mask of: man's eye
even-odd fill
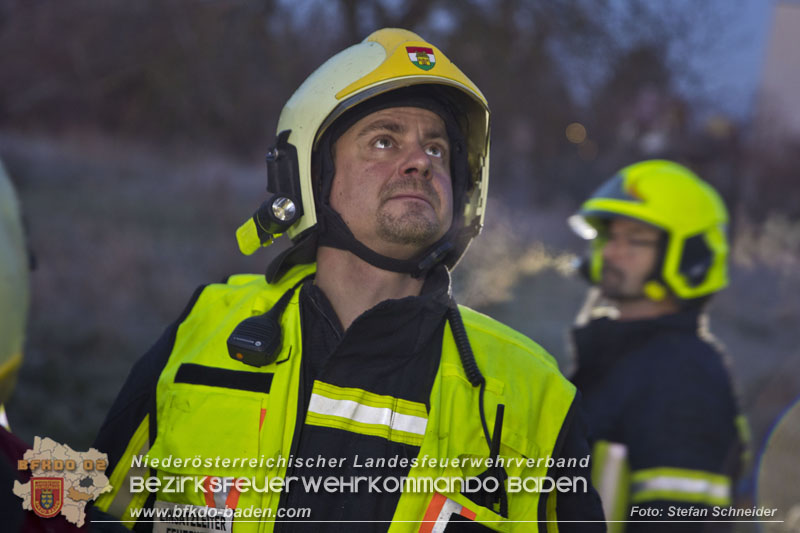
[[[442,157],[442,150],[439,146],[431,145],[433,146],[428,146],[425,151],[429,155],[435,157]]]
[[[390,139],[386,138],[379,138],[374,142],[374,146],[381,149],[386,149],[391,147],[392,143]]]

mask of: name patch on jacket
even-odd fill
[[[254,392],[269,393],[273,377],[273,373],[254,372],[233,370],[211,367],[189,363],[183,363],[178,370],[174,382],[242,390]]]
[[[162,501],[156,501],[154,506],[152,519],[154,522],[153,533],[232,533],[233,519],[234,510],[184,504],[178,504]],[[142,512],[141,519],[147,521],[148,517]]]

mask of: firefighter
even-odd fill
[[[712,295],[727,286],[727,210],[715,190],[685,167],[666,160],[648,160],[625,167],[598,188],[570,220],[573,229],[591,242],[584,271],[608,306],[590,304],[586,319],[572,333],[578,368],[571,379],[584,396],[593,449],[593,478],[609,520],[626,521],[698,520],[702,523],[610,523],[608,531],[705,531],[713,508],[733,504],[733,489],[740,469],[745,430],[725,358],[707,328],[705,308]]]
[[[85,527],[79,529],[61,516],[42,518],[23,508],[23,500],[12,491],[15,483],[28,483],[31,478],[30,471],[19,471],[17,463],[31,447],[11,432],[4,405],[11,397],[23,359],[25,334],[30,297],[29,273],[31,265],[31,256],[27,247],[19,202],[15,190],[2,162],[0,162],[0,318],[0,400],[0,516],[2,520],[3,531],[31,533],[86,531]]]
[[[0,477],[4,491],[0,500],[0,512],[6,519],[11,531],[20,531],[27,515],[33,514],[23,510],[20,499],[11,491],[13,480],[17,480],[16,460],[22,456],[29,446],[10,433],[4,405],[10,398],[22,360],[25,327],[29,302],[28,257],[16,193],[4,168],[0,162],[0,306],[2,310],[0,324],[0,444]]]
[[[454,304],[448,275],[482,226],[489,172],[489,110],[482,92],[436,47],[410,31],[383,28],[328,60],[297,89],[280,114],[276,142],[267,155],[269,197],[236,234],[242,251],[249,254],[285,233],[292,244],[269,265],[266,276],[238,275],[198,290],[183,314],[136,365],[102,427],[95,445],[109,456],[113,490],[98,501],[98,512],[137,522],[134,530],[149,528],[140,510],[155,509],[171,515],[176,528],[182,512],[227,514],[213,526],[236,531],[447,531],[466,525],[484,531],[545,531],[567,520],[603,520],[598,497],[587,482],[589,449],[577,413],[575,389],[558,371],[553,359],[534,342],[485,316]],[[573,480],[575,488],[534,490],[540,478]],[[194,484],[168,491],[167,483],[182,476],[200,480],[201,491]],[[266,492],[235,485],[242,479],[262,487],[267,477],[280,485]],[[446,479],[471,480],[480,487],[441,484]],[[142,476],[152,478],[155,490],[141,490]],[[319,479],[334,480],[327,489],[312,484]],[[246,512],[267,512],[248,522]],[[605,530],[602,522],[583,530]],[[513,484],[526,480],[528,491]],[[424,479],[440,482],[425,488]]]

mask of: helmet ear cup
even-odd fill
[[[709,271],[713,262],[713,253],[706,241],[704,234],[699,234],[686,239],[684,242],[679,268],[679,272],[685,277],[687,284],[691,287],[697,287],[705,281]]]

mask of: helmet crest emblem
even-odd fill
[[[436,59],[432,48],[418,47],[405,47],[410,60],[413,64],[423,70],[431,70],[435,65]]]

